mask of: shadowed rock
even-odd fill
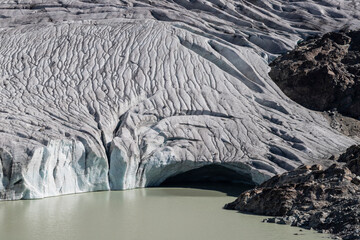
[[[272,68],[269,74],[274,81],[284,92],[288,96],[293,100],[310,109],[322,111],[336,109],[339,113],[356,118],[360,118],[360,31],[350,31],[346,32],[336,32],[328,33],[321,37],[317,37],[301,43],[296,49],[277,59],[270,64]]]

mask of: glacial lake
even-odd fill
[[[222,209],[224,204],[232,201],[236,198],[220,191],[189,188],[148,188],[123,191],[100,192],[69,195],[36,200],[12,201],[0,202],[0,240],[7,240],[187,240],[293,240],[309,240],[326,239],[328,235],[320,234],[313,231],[303,230],[299,228],[276,224],[262,223],[263,216],[249,215]]]

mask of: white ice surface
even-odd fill
[[[268,76],[268,61],[294,47],[299,40],[313,34],[345,28],[356,28],[360,26],[360,7],[357,1],[336,0],[302,1],[269,0],[265,1],[178,0],[168,1],[18,1],[0,1],[0,199],[37,198],[79,192],[114,189],[125,189],[155,185],[176,174],[206,165],[216,163],[233,169],[241,174],[251,176],[255,183],[260,183],[272,175],[318,159],[324,159],[354,143],[357,139],[348,138],[331,129],[328,123],[320,114],[308,110],[286,98]]]

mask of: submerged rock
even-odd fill
[[[309,229],[312,228],[322,232],[332,233],[345,239],[360,239],[360,173],[359,169],[360,165],[360,145],[350,147],[346,152],[339,157],[343,164],[337,162],[324,170],[320,165],[306,166],[302,166],[294,170],[274,177],[270,179],[254,189],[244,192],[233,202],[225,205],[225,209],[235,209],[243,212],[247,212],[264,215],[279,216],[279,217],[264,220],[268,222],[284,223]]]
[[[302,42],[293,50],[273,61],[270,65],[272,69],[269,74],[274,81],[283,91],[288,96],[293,100],[310,109],[322,111],[336,109],[339,113],[359,119],[360,116],[360,31],[348,31],[346,32],[334,32]]]

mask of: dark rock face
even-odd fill
[[[345,163],[335,163],[326,169],[322,169],[321,165],[306,166],[302,166],[292,171],[274,177],[265,182],[257,188],[244,192],[233,202],[225,205],[225,209],[235,209],[243,212],[282,217],[271,218],[264,221],[274,222],[307,228],[312,228],[322,232],[329,232],[345,239],[360,239],[360,145],[350,147],[346,152],[339,157],[339,160]]]
[[[348,32],[329,33],[319,38],[314,38],[304,42],[300,43],[296,49],[270,63],[271,69],[269,75],[288,97],[302,105],[313,110],[323,111],[327,110],[336,109],[339,113],[356,118],[360,118],[360,31],[352,31]]]

